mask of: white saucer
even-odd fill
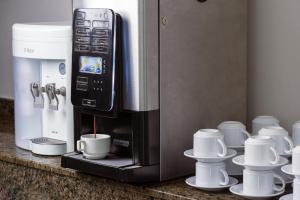
[[[239,181],[235,178],[231,177],[229,177],[229,184],[227,185],[223,185],[225,186],[221,185],[212,187],[208,186],[202,186],[196,185],[196,177],[194,176],[189,178],[185,181],[189,186],[194,187],[202,190],[209,191],[220,191],[230,187],[237,184],[238,182]]]
[[[300,178],[300,174],[297,174],[293,173],[292,168],[292,164],[287,164],[289,165],[286,165],[282,167],[281,166],[281,170],[285,173],[289,175],[295,176]]]
[[[288,194],[286,195],[285,195],[279,198],[281,199],[278,200],[293,200],[293,194]]]
[[[280,157],[279,163],[275,164],[263,165],[250,165],[245,163],[244,160],[244,155],[239,155],[241,156],[236,156],[236,157],[232,159],[233,163],[237,164],[238,165],[243,166],[247,169],[260,171],[269,170],[282,166],[288,163],[288,160],[286,158],[282,157]]]
[[[99,160],[105,158],[107,154],[96,154],[98,155],[87,154],[83,152],[83,157],[90,160]]]
[[[217,162],[221,162],[227,159],[234,157],[237,153],[237,151],[232,149],[228,149],[227,151],[227,155],[223,157],[198,157],[194,156],[193,151],[193,149],[189,149],[191,150],[186,150],[184,153],[185,156],[191,158],[192,158],[201,162],[211,162],[209,163]]]
[[[284,193],[285,191],[283,190],[270,195],[264,195],[260,196],[256,195],[252,195],[244,194],[243,191],[243,184],[237,184],[239,185],[235,185],[229,188],[230,192],[236,195],[249,199],[256,200],[269,199],[280,195]]]

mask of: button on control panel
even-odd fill
[[[82,99],[82,105],[92,107],[96,107],[96,100],[84,99]]]
[[[83,91],[88,91],[88,79],[87,77],[77,76],[76,86],[76,90]]]
[[[75,23],[76,26],[79,27],[90,27],[91,24],[89,20],[76,20]]]
[[[93,80],[92,81],[92,87],[94,91],[99,92],[103,92],[104,89],[104,85],[102,80],[95,79]]]
[[[74,29],[74,52],[81,52],[88,53],[86,52],[94,53],[109,54],[109,46],[112,39],[111,33],[112,25],[112,18],[109,17],[110,13],[107,11],[101,12],[95,13],[97,12],[86,12],[75,10]]]

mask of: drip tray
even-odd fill
[[[62,156],[61,163],[62,167],[74,169],[85,173],[103,177],[117,180],[123,182],[141,183],[144,182],[159,181],[159,164],[146,166],[142,166],[134,163],[132,158],[117,157],[117,156],[112,154],[107,156],[105,159],[99,160],[89,160],[84,158],[82,154],[75,152],[69,153]]]
[[[66,144],[66,142],[61,140],[54,139],[45,137],[39,137],[41,138],[37,138],[31,139],[31,142],[35,144],[40,144],[51,145],[55,145]]]
[[[67,147],[66,142],[61,140],[54,139],[45,137],[39,137],[41,138],[37,138],[31,139],[31,151],[36,154],[40,155],[44,155],[53,156],[62,155],[66,153]]]
[[[92,160],[84,158],[82,154],[76,153],[70,153],[63,156],[68,156],[73,158],[74,159],[99,165],[111,167],[118,168],[130,166],[134,164],[132,159],[130,158],[121,158],[116,156],[112,154],[108,155],[105,159],[97,160]]]

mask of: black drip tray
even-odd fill
[[[132,159],[130,158],[121,158],[116,156],[112,154],[108,155],[105,159],[97,160],[93,160],[84,158],[82,154],[76,153],[70,153],[63,156],[71,157],[74,159],[86,162],[92,163],[98,165],[106,166],[110,167],[119,168],[133,165],[134,164]]]
[[[61,163],[62,167],[74,169],[85,173],[103,177],[117,180],[123,182],[130,182],[137,183],[159,181],[159,164],[147,166],[142,166],[135,164],[131,158],[118,157],[114,155],[108,155],[106,159],[100,160],[91,160],[84,158],[82,154],[81,154],[75,152],[73,153],[66,154],[62,156]]]

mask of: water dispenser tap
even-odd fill
[[[66,96],[66,88],[64,87],[59,88],[61,89],[56,89],[55,83],[48,83],[45,88],[47,96],[48,96],[49,102],[49,109],[56,110],[58,110],[59,102],[59,100],[57,96],[58,95]]]
[[[34,107],[39,108],[44,108],[44,95],[43,97],[44,88],[39,85],[41,84],[34,82],[33,81],[30,85],[30,90],[33,97],[33,103]]]

